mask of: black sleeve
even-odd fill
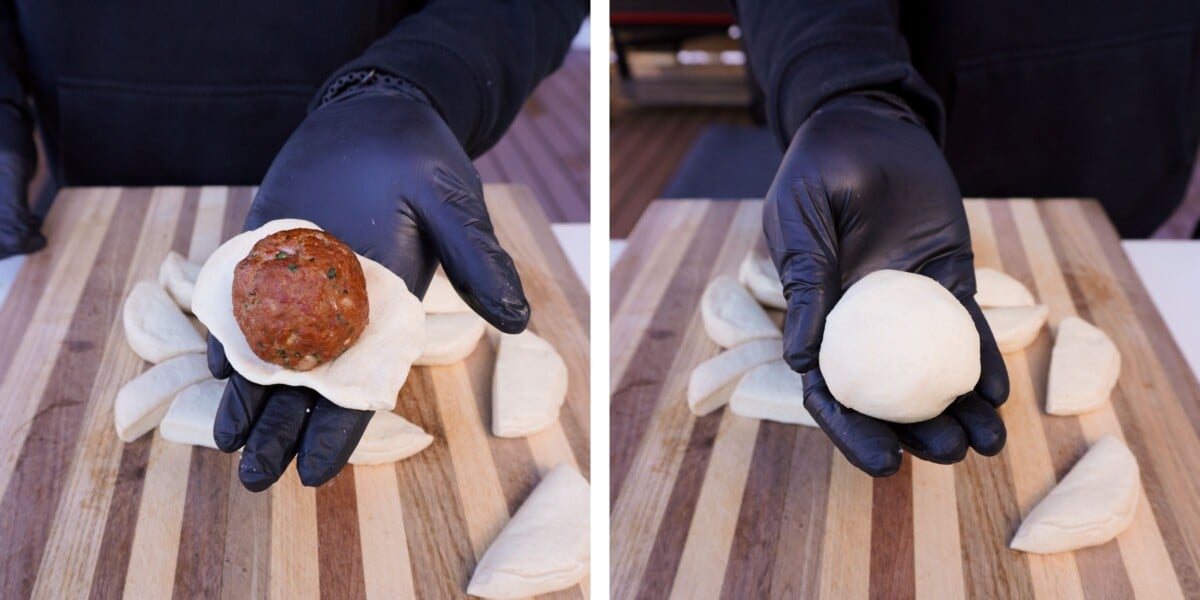
[[[784,148],[803,121],[825,101],[842,94],[861,90],[884,91],[901,97],[924,121],[937,140],[942,141],[944,110],[938,97],[922,79],[909,61],[908,49],[898,24],[897,6],[890,0],[736,0],[735,4],[749,60],[764,89],[769,123]]]
[[[587,0],[538,0],[514,2],[499,0],[433,0],[418,12],[402,19],[388,34],[374,43],[360,56],[333,73],[316,96],[323,98],[326,88],[345,74],[373,69],[412,82],[428,96],[471,157],[481,154],[497,142],[539,82],[560,65],[588,10]]]
[[[32,137],[32,115],[27,101],[28,85],[24,54],[11,1],[0,1],[0,170],[6,172],[15,171],[27,178],[31,176],[36,166],[37,156]]]

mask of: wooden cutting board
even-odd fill
[[[612,281],[612,591],[618,598],[957,598],[1200,598],[1200,389],[1118,243],[1115,232],[1096,203],[1076,200],[967,202],[977,266],[997,267],[1023,281],[1050,310],[1051,325],[1074,313],[1097,324],[1112,337],[1124,355],[1121,376],[1110,406],[1081,417],[1053,417],[1042,412],[1053,335],[1045,330],[1028,350],[1006,357],[1013,390],[1001,412],[1009,430],[1007,448],[994,459],[971,455],[957,466],[940,466],[906,457],[899,474],[876,481],[853,468],[818,430],[746,419],[722,410],[697,420],[686,407],[685,390],[690,370],[719,350],[704,334],[698,307],[704,284],[719,274],[734,275],[742,258],[761,236],[761,202],[661,201],[653,204],[634,231]],[[1144,495],[1133,525],[1114,542],[1072,553],[1038,557],[1008,550],[1007,545],[1022,518],[1097,438],[1109,433],[1122,435],[1140,462]]]
[[[533,308],[532,329],[549,340],[565,358],[570,372],[570,393],[557,426],[529,439],[503,440],[489,435],[491,371],[495,356],[493,341],[484,340],[464,364],[413,369],[395,411],[436,436],[431,448],[395,465],[352,467],[318,490],[302,487],[292,467],[277,485],[260,495],[244,491],[236,477],[236,455],[166,443],[156,432],[127,445],[116,438],[113,422],[113,398],[120,386],[148,367],[127,347],[120,318],[121,301],[136,281],[156,277],[158,266],[170,249],[201,259],[239,230],[254,192],[249,188],[71,189],[61,194],[46,221],[47,249],[28,258],[0,312],[0,574],[0,598],[114,598],[223,597],[228,598],[462,597],[475,562],[543,474],[559,462],[573,462],[588,476],[589,436],[588,296],[557,245],[541,209],[524,188],[488,186],[485,193],[500,238],[515,260]],[[566,599],[586,596],[586,584],[559,594]]]

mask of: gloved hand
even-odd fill
[[[418,297],[423,296],[439,260],[459,294],[476,312],[503,332],[515,333],[524,329],[531,313],[512,260],[497,242],[483,199],[481,182],[471,162],[447,125],[420,91],[408,87],[388,85],[347,92],[314,110],[285,144],[266,175],[243,226],[249,230],[277,218],[300,218],[312,221],[356,250],[397,273]],[[244,486],[254,492],[266,489],[280,477],[294,456],[302,483],[317,487],[341,471],[374,413],[341,408],[307,388],[257,385],[236,374],[227,362],[221,345],[210,335],[208,359],[214,377],[231,377],[220,403],[214,429],[215,442],[226,453],[244,447],[238,474]]]
[[[30,124],[20,110],[6,103],[0,103],[0,259],[16,255],[33,253],[45,247],[46,239],[40,230],[42,220],[31,213],[28,206],[27,195],[28,185],[36,166],[36,151],[33,144]]]
[[[875,477],[891,475],[900,467],[902,445],[921,458],[943,464],[962,460],[969,446],[985,456],[1001,451],[1007,432],[995,409],[1007,399],[1009,388],[1005,364],[974,296],[976,288],[968,226],[958,186],[933,137],[903,101],[889,94],[870,92],[836,97],[814,112],[796,132],[770,190],[764,209],[764,228],[770,253],[782,279],[788,306],[784,330],[784,358],[794,370],[805,373],[805,407],[850,463]],[[818,359],[825,319],[845,289],[868,274],[884,268],[920,273],[935,279],[955,295],[972,316],[980,334],[982,371],[975,390],[957,399],[942,415],[921,423],[895,425],[850,410],[833,398],[821,375]]]

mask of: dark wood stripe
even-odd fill
[[[912,466],[913,456],[905,456],[900,470],[891,477],[874,479],[873,493],[869,596],[873,598],[915,598],[915,561],[913,533],[913,493]]]
[[[1186,590],[1200,590],[1200,576],[1186,540],[1186,528],[1181,527],[1157,471],[1157,463],[1151,454],[1146,437],[1142,432],[1128,400],[1119,385],[1113,390],[1110,402],[1125,434],[1125,443],[1137,458],[1144,492],[1151,504],[1155,518],[1182,588]],[[1087,271],[1086,257],[1078,256],[1058,238],[1068,229],[1079,225],[1075,223],[1061,223],[1048,204],[1038,207],[1054,252],[1063,268],[1063,275],[1080,317],[1096,324],[1092,309],[1077,279],[1076,273]],[[1113,577],[1112,571],[1119,571],[1124,588],[1132,589],[1119,552],[1119,545],[1114,541],[1102,546],[1077,552],[1077,563],[1086,588],[1088,577],[1100,578],[1105,581]],[[1141,288],[1139,279],[1121,279],[1131,283],[1125,287]],[[1105,228],[1089,223],[1096,235],[1101,236]],[[1116,238],[1109,223],[1107,228],[1111,237]],[[1108,554],[1100,553],[1105,547],[1112,547]],[[1168,333],[1163,339],[1171,339]]]
[[[689,532],[722,417],[725,411],[718,411],[707,416],[696,419],[667,504],[667,509],[656,533],[654,543],[638,589],[637,598],[647,600],[669,597]],[[653,443],[663,443],[660,439]]]
[[[91,586],[90,597],[100,599],[122,597],[137,517],[152,440],[152,436],[144,436],[135,442],[122,445],[122,454],[98,555]]]
[[[243,225],[253,198],[252,188],[244,187],[229,188],[223,219],[221,240],[224,241],[243,231]]]
[[[104,353],[104,346],[95,342],[96,331],[107,331],[119,314],[122,292],[134,248],[126,240],[136,237],[146,211],[137,198],[118,204],[106,236],[88,271],[88,278],[64,340],[54,361],[50,377],[41,397],[8,400],[39,403],[29,426],[29,431],[0,504],[0,540],[13,540],[12,544],[0,545],[0,564],[4,565],[0,586],[0,597],[25,597],[29,595],[38,571],[53,519],[58,510],[71,460],[74,456],[88,398]]]
[[[183,199],[183,203],[180,215],[176,228],[171,249],[187,259],[194,229],[200,188],[185,188]]]
[[[536,463],[525,439],[504,438],[488,435],[487,440],[510,515],[514,513],[540,480]],[[466,365],[480,417],[485,428],[489,430],[492,422],[492,410],[491,393],[496,351],[487,340],[482,340],[476,349],[466,360]]]
[[[228,462],[227,481],[226,526],[221,597],[228,600],[240,600],[244,598],[267,598],[269,594],[269,582],[271,539],[271,493],[253,493],[243,489],[238,476],[238,456],[231,455]]]
[[[691,319],[698,310],[698,302],[704,288],[711,276],[712,269],[740,203],[736,202],[712,203],[691,240],[673,239],[673,243],[690,243],[689,250],[674,274],[662,274],[673,278],[662,296],[648,327],[639,340],[612,340],[613,344],[636,344],[631,364],[639,366],[635,369],[630,369],[612,391],[610,403],[610,476],[611,480],[610,501],[615,503],[661,398],[665,382]]]
[[[173,592],[175,598],[216,598],[221,590],[224,568],[224,550],[227,527],[227,507],[230,481],[228,474],[235,456],[207,448],[193,448],[191,455]]]
[[[425,369],[415,369],[400,392],[398,412],[434,436],[434,442],[422,452],[395,465],[398,479],[415,590],[417,598],[444,598],[461,596],[476,562],[470,543],[444,427],[437,410],[436,392]],[[396,565],[396,568],[411,568],[406,565]]]
[[[797,431],[791,462],[793,472],[790,478],[782,516],[778,524],[780,532],[771,574],[772,579],[769,597],[774,599],[815,598],[819,592],[822,557],[833,447],[822,431],[804,428]]]
[[[1011,475],[1006,461],[998,457],[983,457],[970,452],[967,457],[956,469],[955,483],[963,558],[962,565],[967,596],[973,598],[1032,598],[1034,594],[1028,564],[1021,553],[1009,551],[1005,542],[1010,540],[1020,521],[1020,514],[1014,495]]]
[[[792,463],[799,426],[764,421],[760,424],[724,577],[721,597],[731,600],[766,597],[771,587],[771,576],[781,531],[780,523],[787,504],[790,479],[793,473],[799,475],[807,465],[799,469]]]
[[[321,597],[351,599],[366,597],[361,540],[358,525],[358,510],[355,492],[354,468],[345,468],[337,477],[316,489],[316,503],[319,557],[319,577]]]

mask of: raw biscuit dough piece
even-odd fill
[[[235,370],[248,380],[263,385],[281,384],[311,388],[341,407],[359,410],[392,410],[412,364],[420,354],[424,344],[424,312],[419,301],[408,290],[403,280],[382,265],[362,256],[358,256],[365,275],[371,318],[359,339],[337,358],[307,371],[295,371],[262,360],[252,352],[233,314],[232,289],[235,267],[258,241],[277,231],[298,228],[321,229],[311,222],[295,219],[281,219],[269,222],[257,229],[239,234],[223,244],[208,258],[197,280],[193,300],[194,313],[224,346],[227,358]]]
[[[398,415],[389,411],[378,411],[369,423],[359,443],[351,455],[348,462],[357,465],[371,465],[395,462],[409,457],[423,450],[432,443],[433,437],[418,426]]]
[[[195,383],[211,378],[205,354],[194,353],[172,358],[150,368],[127,383],[118,391],[114,404],[114,417],[116,432],[123,442],[132,442],[158,425],[168,410],[171,402],[179,392]]]
[[[1120,354],[1115,345],[1103,331],[1078,317],[1068,317],[1059,324],[1050,364],[1046,412],[1055,415],[1078,415],[1098,408],[1107,402],[1119,377],[1120,369]]]
[[[1105,543],[1116,537],[1132,523],[1141,493],[1138,464],[1135,457],[1121,440],[1111,435],[1097,441],[1050,493],[1036,505],[1021,524],[1010,545],[1012,549],[1042,554],[1070,551]]]
[[[912,423],[927,420],[940,414],[959,396],[973,389],[980,378],[980,338],[971,316],[954,295],[931,278],[903,271],[881,270],[867,275],[848,289],[827,317],[818,360],[827,385],[833,397],[846,407],[876,418],[896,423]]]
[[[687,399],[690,410],[697,416],[703,416],[723,406],[729,396],[715,392],[735,381],[751,369],[779,359],[782,354],[782,345],[779,339],[766,339],[753,341],[733,348],[715,356],[697,366],[690,375],[687,391]]]
[[[589,510],[590,485],[575,468],[562,463],[550,471],[532,492],[484,553],[471,577],[467,591],[472,596],[497,599],[525,598],[568,588],[577,584],[588,574],[590,563]]]
[[[226,385],[224,380],[209,379],[192,385],[177,394],[159,425],[160,433],[165,440],[175,443],[218,449],[213,436],[214,425],[218,407]]]
[[[458,313],[437,313],[427,315],[425,319],[425,346],[423,352],[413,364],[418,366],[447,365],[457,363],[469,356],[485,333],[487,322],[473,312],[462,312]]]
[[[171,296],[179,307],[185,312],[190,314],[192,312],[191,305],[195,282],[199,274],[202,265],[189,261],[176,251],[170,251],[160,267],[158,277],[158,282]]]
[[[126,298],[123,309],[123,324],[127,342],[136,354],[147,361],[156,364],[180,355],[206,351],[205,340],[163,288],[153,281],[145,280],[135,284]]]
[[[733,413],[743,417],[816,427],[816,423],[803,405],[803,380],[802,375],[794,371],[782,360],[776,360],[769,363],[758,366],[749,371],[736,386],[729,402],[730,409]]]
[[[1013,353],[1024,349],[1036,339],[1046,321],[1048,314],[1048,307],[1044,305],[989,308],[981,309],[993,334],[999,350],[1003,353]]]
[[[727,276],[719,276],[708,284],[701,298],[701,313],[706,332],[709,338],[723,348],[731,348],[753,340],[769,338],[780,338],[782,333],[759,304],[737,280]]]
[[[786,301],[783,292],[783,288],[777,272],[770,259],[751,250],[739,266],[738,279],[762,305],[783,310],[787,309]]]
[[[990,268],[979,268],[975,270],[977,291],[975,298],[980,307],[1006,307],[1031,306],[1035,304],[1034,298],[1030,292],[1021,282],[1001,271]]]
[[[492,433],[500,437],[525,437],[549,427],[558,419],[560,407],[565,400],[568,384],[568,370],[563,359],[550,343],[530,331],[500,335],[494,372],[492,399],[493,406]]]
[[[473,312],[457,293],[448,278],[440,273],[436,273],[433,277],[422,301],[422,307],[427,314],[439,314],[469,312]]]

